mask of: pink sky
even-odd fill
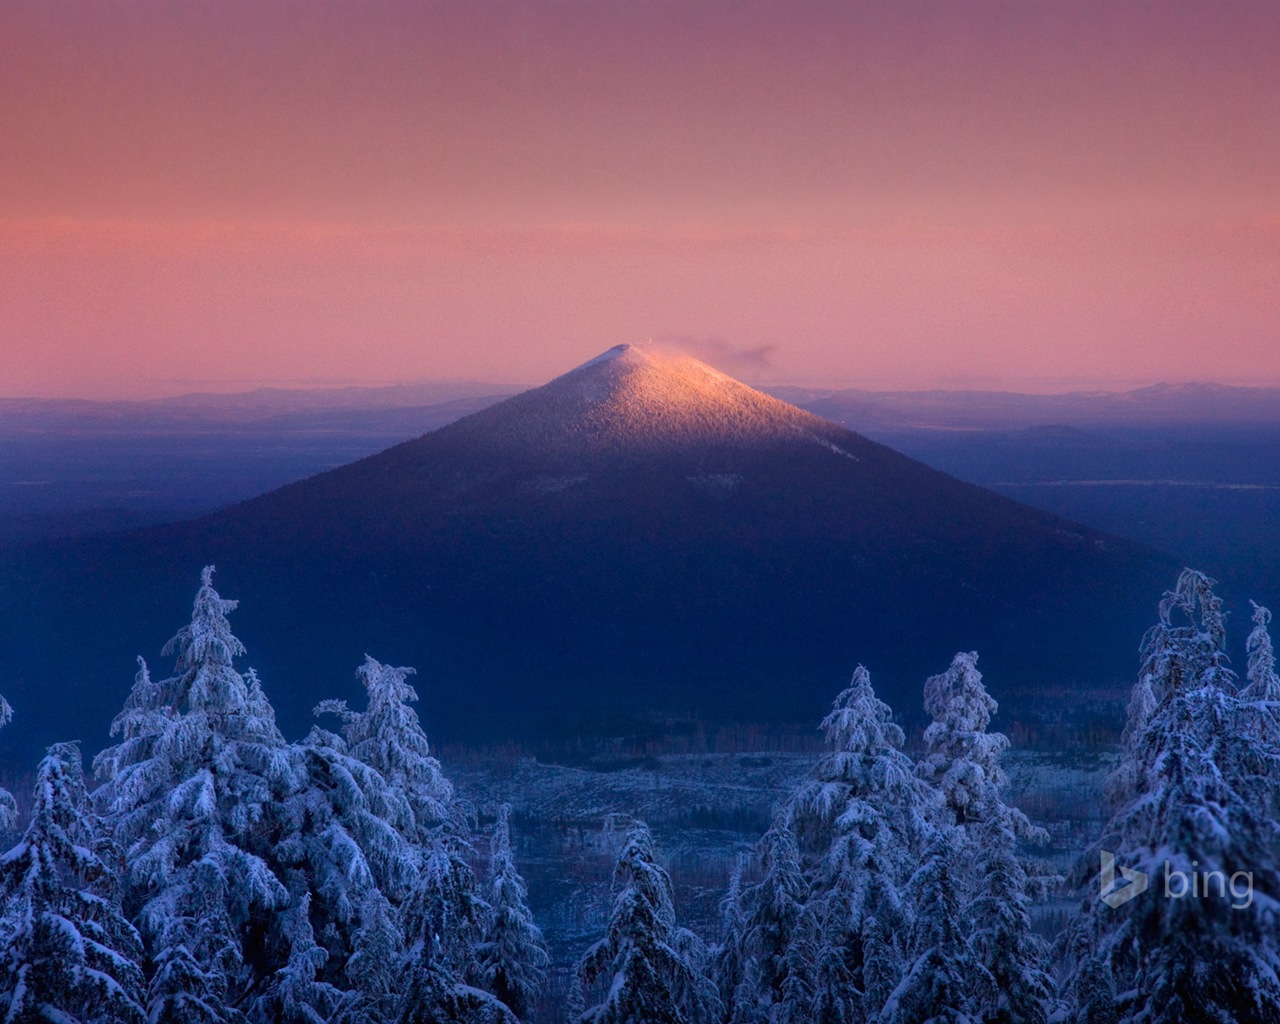
[[[1048,390],[1186,380],[1280,384],[1280,4],[358,4],[0,4],[0,8],[0,395],[138,396],[272,384],[381,383],[446,376],[537,383],[620,341],[675,340],[752,380],[871,387],[997,387]]]

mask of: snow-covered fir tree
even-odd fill
[[[469,864],[471,849],[459,830],[450,828],[431,848],[419,874],[417,885],[401,911],[407,950],[405,961],[410,982],[400,1018],[407,1024],[433,1024],[436,1020],[464,1022],[516,1021],[516,1016],[499,998],[479,987],[475,950],[483,936],[492,910],[480,895],[478,880]]]
[[[226,982],[218,968],[209,969],[206,958],[192,953],[191,949],[201,949],[194,931],[200,922],[189,922],[193,926],[185,930],[189,942],[170,939],[152,960],[154,973],[147,992],[148,1021],[152,1024],[243,1024],[245,1018],[237,1009],[225,1002]]]
[[[1268,626],[1271,620],[1271,611],[1253,602],[1253,628],[1247,640],[1247,684],[1241,692],[1242,698],[1250,704],[1248,713],[1258,740],[1264,748],[1280,754],[1280,674],[1277,674],[1275,654]],[[1280,817],[1280,764],[1276,764],[1271,772],[1275,797],[1275,814]]]
[[[170,977],[196,970],[208,1005],[234,1005],[253,998],[262,978],[283,967],[290,953],[275,912],[288,906],[291,898],[274,862],[281,831],[280,810],[299,783],[296,759],[280,735],[261,688],[236,671],[233,661],[245,652],[226,619],[237,603],[222,599],[212,587],[212,567],[204,568],[191,619],[163,649],[177,656],[174,676],[155,682],[142,661],[133,689],[111,730],[121,741],[100,753],[94,765],[104,782],[99,791],[102,806],[126,855],[125,895],[156,965],[168,964]],[[151,1000],[174,1006],[177,992],[152,991]]]
[[[1275,654],[1269,630],[1271,611],[1253,602],[1253,627],[1247,639],[1247,684],[1241,691],[1246,717],[1245,728],[1255,741],[1255,753],[1252,768],[1258,777],[1259,788],[1270,791],[1260,799],[1272,818],[1280,821],[1280,676],[1276,670]]]
[[[383,1024],[396,1018],[400,1004],[402,973],[404,961],[403,939],[392,905],[376,888],[366,898],[360,912],[360,925],[355,935],[353,952],[347,962],[345,970],[349,983],[340,1008],[334,1015],[333,1024]]]
[[[738,857],[731,870],[728,888],[720,904],[720,929],[719,940],[711,950],[711,978],[715,984],[724,1008],[726,1019],[732,1019],[738,990],[743,981],[744,966],[743,957],[743,935],[745,924],[741,898],[742,880],[746,862],[746,857]]]
[[[300,784],[283,805],[281,834],[275,853],[292,900],[307,896],[313,939],[326,954],[320,978],[336,986],[345,982],[347,960],[353,953],[362,907],[374,892],[390,898],[398,905],[411,893],[424,852],[409,838],[415,829],[408,804],[376,770],[348,754],[344,738],[315,727],[305,740],[293,748],[299,765]]]
[[[399,1024],[519,1024],[518,1019],[502,1001],[487,991],[458,980],[457,975],[447,967],[447,957],[439,948],[442,944],[437,935],[429,945],[425,942],[416,943],[408,956],[407,990],[400,1002],[400,1012],[394,1019]]]
[[[822,901],[814,900],[802,907],[783,957],[784,971],[781,999],[771,1010],[768,1018],[778,1024],[810,1024],[815,1018],[814,1009],[815,999],[820,997],[818,968],[824,946],[821,922],[818,915]],[[834,943],[825,944],[827,949],[843,947],[844,927],[841,921],[837,926],[839,933]],[[847,976],[843,981],[852,981]]]
[[[118,905],[115,878],[101,856],[102,840],[85,793],[79,750],[73,743],[52,746],[38,767],[31,820],[19,843],[0,859],[0,889],[5,903],[0,923],[0,1008],[9,1024],[128,1024],[145,1021],[140,939]]]
[[[996,701],[988,694],[976,665],[978,652],[959,652],[946,672],[928,678],[924,690],[924,707],[933,720],[924,732],[925,752],[918,766],[919,775],[938,789],[960,825],[984,817],[980,803],[990,793],[1003,787],[1004,781],[999,768],[999,756],[1008,746],[1008,739],[1001,733],[988,733],[987,728],[997,708]]]
[[[677,1003],[684,1008],[687,1019],[694,1024],[715,1024],[723,1019],[723,1007],[712,974],[713,967],[711,947],[698,935],[688,928],[677,926],[672,938],[672,946],[682,967],[675,975],[674,988]]]
[[[809,884],[801,867],[800,853],[787,808],[782,808],[757,847],[761,873],[760,880],[742,890],[741,899],[739,943],[740,980],[734,992],[724,994],[723,998],[731,1008],[730,1020],[735,1024],[752,1024],[770,1019],[785,1002],[790,965],[787,955],[795,937],[805,905],[809,898]]]
[[[925,733],[925,750],[918,772],[935,786],[959,831],[952,836],[957,859],[952,869],[973,948],[990,983],[978,1002],[984,1020],[997,1024],[1043,1024],[1051,1007],[1053,984],[1048,972],[1049,948],[1032,930],[1030,911],[1033,892],[1043,890],[1044,879],[1031,879],[1018,854],[1019,842],[1043,843],[1048,837],[1019,810],[1005,803],[1002,794],[1007,781],[999,760],[1009,744],[1004,734],[987,731],[998,704],[988,693],[977,665],[977,652],[957,653],[947,672],[930,678],[925,685],[925,708],[933,718]]]
[[[809,863],[810,915],[822,940],[813,952],[823,978],[814,985],[816,1003],[809,1009],[816,1020],[861,1020],[880,1005],[866,1003],[867,983],[863,976],[867,944],[883,942],[885,924],[895,933],[903,930],[909,918],[899,890],[915,869],[940,804],[932,789],[917,778],[914,762],[902,751],[904,732],[893,722],[891,709],[876,697],[867,669],[859,664],[848,687],[839,694],[821,726],[830,747],[791,799],[791,816]],[[876,948],[875,968],[894,973],[897,950],[896,943]],[[889,994],[874,984],[875,998]]]
[[[720,1005],[703,965],[690,956],[692,944],[676,925],[670,877],[658,863],[649,829],[643,822],[631,822],[616,861],[614,875],[616,893],[605,936],[585,953],[577,969],[583,985],[603,992],[601,1000],[584,1011],[578,1019],[583,1024],[710,1024]]]
[[[1280,677],[1276,671],[1276,658],[1268,627],[1272,618],[1270,610],[1251,601],[1253,609],[1253,628],[1247,640],[1248,665],[1247,670],[1248,685],[1243,694],[1249,699],[1280,702]]]
[[[958,826],[943,826],[933,831],[924,859],[907,888],[916,914],[911,928],[907,971],[876,1017],[878,1024],[979,1024],[983,1019],[983,994],[991,989],[992,981],[971,941],[964,916],[964,895],[957,873],[961,836]]]
[[[802,846],[816,854],[814,885],[825,891],[843,884],[849,886],[855,911],[866,903],[865,888],[876,874],[887,874],[890,879],[901,877],[914,865],[931,830],[930,818],[935,811],[933,794],[917,779],[914,762],[903,752],[904,733],[893,721],[891,709],[875,695],[867,669],[859,664],[849,687],[842,691],[820,726],[830,747],[791,798],[791,820]]]
[[[482,939],[475,951],[477,983],[505,1003],[517,1017],[526,1019],[545,984],[549,959],[545,942],[527,904],[527,888],[515,865],[510,833],[510,806],[504,803],[500,808],[491,839],[489,897],[490,911]]]
[[[884,1007],[891,997],[906,969],[906,940],[908,936],[907,923],[911,920],[909,902],[895,890],[877,893],[876,888],[887,884],[883,878],[872,879],[868,903],[873,910],[863,917],[862,932],[861,1005],[868,1021],[875,1020],[874,1014]]]
[[[1225,617],[1220,600],[1213,590],[1215,582],[1198,571],[1187,569],[1181,573],[1173,591],[1166,592],[1160,602],[1158,620],[1143,637],[1140,648],[1141,667],[1131,695],[1123,738],[1127,754],[1108,780],[1109,796],[1119,806],[1152,791],[1151,763],[1143,753],[1143,737],[1158,709],[1165,705],[1172,692],[1191,685],[1189,681],[1205,679],[1234,693],[1236,680],[1227,665]]]
[[[0,834],[7,832],[15,826],[17,815],[16,803],[11,793],[0,786]],[[0,694],[0,730],[12,720],[13,712],[11,707],[5,698]]]
[[[1273,817],[1269,786],[1259,784],[1275,755],[1249,727],[1253,702],[1241,698],[1226,659],[1225,619],[1211,579],[1187,569],[1161,603],[1159,623],[1144,637],[1141,672],[1126,734],[1126,751],[1113,788],[1117,806],[1089,866],[1097,863],[1099,849],[1113,855],[1118,868],[1147,873],[1151,890],[1112,908],[1092,892],[1063,942],[1071,960],[1068,981],[1082,1020],[1097,1013],[1092,991],[1101,986],[1116,993],[1117,1020],[1125,1024],[1161,1024],[1197,1020],[1259,1024],[1280,1019],[1280,961],[1273,909],[1280,894],[1280,829]]]
[[[132,693],[112,727],[118,742],[98,756],[101,804],[127,857],[126,907],[137,918],[149,955],[148,1009],[153,1024],[239,1024],[242,1020],[376,1024],[390,1020],[515,1020],[502,1001],[472,985],[477,971],[473,953],[489,917],[469,862],[469,819],[433,756],[410,702],[417,696],[404,680],[412,670],[387,667],[368,657],[359,672],[370,698],[366,711],[352,712],[339,702],[325,702],[318,710],[342,715],[342,736],[317,728],[300,744],[285,744],[257,675],[234,667],[244,650],[226,620],[236,603],[218,596],[206,567],[190,621],[164,649],[177,655],[174,676],[156,682],[142,660]]]
[[[1092,916],[1084,921],[1076,923],[1059,940],[1065,951],[1072,954],[1069,993],[1075,999],[1067,1001],[1064,1013],[1058,1015],[1054,1020],[1068,1020],[1076,1024],[1119,1024],[1121,1013],[1111,966],[1104,958],[1092,954],[1102,948],[1107,939],[1104,929],[1105,921],[1100,921],[1098,916]]]
[[[244,1018],[236,1009],[227,1005],[221,998],[226,986],[215,981],[183,943],[170,943],[154,960],[154,975],[148,990],[148,1019],[151,1024],[243,1024]]]
[[[416,713],[410,705],[418,700],[417,692],[406,680],[416,671],[412,668],[386,666],[366,654],[365,662],[356,672],[366,690],[368,699],[365,711],[350,711],[342,701],[324,701],[317,710],[341,715],[349,755],[379,772],[413,815],[409,834],[418,843],[426,846],[452,815],[453,787],[445,776],[439,762],[430,752],[430,745]]]
[[[484,933],[491,909],[480,893],[479,882],[471,866],[472,850],[462,837],[452,833],[431,849],[421,870],[416,887],[402,911],[406,939],[458,980],[471,981],[474,966],[473,953]]]
[[[389,918],[401,931],[395,942],[405,945],[409,973],[420,978],[412,988],[416,1014],[437,997],[453,1000],[458,986],[470,985],[478,975],[473,953],[490,915],[470,864],[470,812],[454,795],[411,704],[418,697],[406,680],[414,669],[385,666],[369,656],[357,671],[369,697],[365,711],[351,711],[343,701],[323,701],[315,711],[340,716],[342,735],[316,728],[299,747],[308,780],[289,805],[292,836],[281,846],[281,856],[307,876],[302,885],[313,893],[312,918],[319,944],[330,954],[323,976],[335,984],[346,975],[359,930],[371,939],[359,907],[379,905],[378,896],[390,903]],[[355,1004],[345,1000],[343,1013],[354,1013],[353,1005],[367,1006],[378,999],[366,992]],[[470,993],[460,1006],[480,1003],[479,993]]]
[[[259,1019],[277,1024],[327,1024],[342,1001],[343,991],[319,977],[330,956],[316,942],[310,920],[310,894],[305,892],[295,892],[290,906],[280,914],[289,944],[288,961],[267,981],[264,994],[255,1001],[255,1014]]]
[[[1054,984],[1049,971],[1050,951],[1046,942],[1032,929],[1031,910],[1033,887],[1017,850],[1019,837],[1014,814],[1003,813],[1001,804],[976,828],[974,865],[976,869],[971,899],[966,914],[975,950],[992,983],[982,997],[983,1020],[991,1024],[1045,1024],[1053,1007]]]

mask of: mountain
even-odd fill
[[[309,708],[323,696],[355,696],[351,673],[364,654],[420,668],[432,732],[454,738],[566,735],[614,717],[689,712],[703,719],[815,721],[860,660],[872,669],[878,689],[901,711],[917,710],[924,676],[943,669],[956,649],[979,649],[994,693],[1017,698],[1080,685],[1128,685],[1138,639],[1179,567],[1161,556],[966,484],[682,356],[620,345],[557,379],[388,450],[188,523],[50,547],[9,561],[0,586],[0,681],[36,736],[47,734],[73,700],[92,748],[128,689],[135,652],[152,657],[185,616],[202,564],[217,563],[219,590],[243,603],[233,620],[289,732],[304,731]]]

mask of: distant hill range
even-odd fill
[[[325,696],[353,696],[352,673],[364,654],[419,667],[431,732],[451,738],[559,737],[665,711],[704,719],[815,722],[859,660],[870,666],[878,689],[900,710],[918,708],[921,684],[959,649],[978,649],[993,692],[1012,698],[1086,686],[1126,686],[1134,674],[1136,644],[1180,566],[1168,558],[960,481],[685,357],[620,345],[563,376],[390,449],[190,522],[55,545],[8,558],[0,582],[0,688],[17,708],[27,742],[75,735],[96,749],[130,685],[136,652],[167,672],[158,648],[185,618],[202,564],[216,563],[220,592],[243,601],[233,620],[289,733],[305,731],[310,706]]]
[[[464,380],[386,386],[315,389],[262,388],[242,393],[194,393],[171,398],[131,401],[0,398],[0,438],[47,431],[70,432],[78,428],[99,433],[114,429],[132,433],[242,428],[376,430],[417,426],[421,413],[431,409],[430,428],[523,390],[516,385]],[[1280,423],[1280,387],[1246,387],[1206,383],[1160,384],[1128,391],[1082,391],[1044,395],[994,391],[878,391],[790,386],[761,386],[765,393],[857,430],[950,427],[998,429],[1051,425],[1165,425],[1183,423]]]
[[[130,432],[187,430],[195,426],[207,429],[275,423],[303,427],[351,412],[401,411],[502,397],[522,389],[515,386],[464,380],[444,380],[382,387],[357,386],[315,389],[261,388],[246,392],[218,393],[193,393],[161,399],[102,401],[75,399],[0,398],[0,437],[50,430],[67,432],[79,425],[99,432],[114,427]]]
[[[1280,424],[1280,388],[1228,386],[1208,383],[1160,384],[1123,392],[1077,392],[1043,395],[988,391],[915,391],[883,392],[772,387],[770,393],[834,421],[858,430],[894,430],[927,428],[1000,429],[1054,425],[1081,426],[1166,426],[1182,424]]]

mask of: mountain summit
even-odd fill
[[[304,732],[315,697],[339,689],[365,654],[421,669],[437,731],[452,737],[562,734],[620,714],[691,713],[703,720],[814,721],[859,661],[876,673],[877,688],[901,710],[918,709],[923,680],[946,667],[955,651],[978,649],[994,693],[1004,699],[1079,684],[1128,684],[1135,641],[1179,567],[1156,554],[963,483],[879,444],[766,395],[688,357],[621,345],[545,384],[386,451],[195,521],[85,543],[43,556],[0,582],[0,674],[40,693],[48,649],[62,652],[57,672],[103,729],[128,686],[134,654],[153,654],[183,610],[201,565],[217,563],[220,591],[243,601],[236,622],[287,729]]]
[[[611,349],[541,387],[528,391],[463,421],[459,429],[477,443],[554,452],[615,452],[623,450],[670,450],[699,445],[748,444],[823,431],[826,421],[753,389],[689,356],[625,343]]]

